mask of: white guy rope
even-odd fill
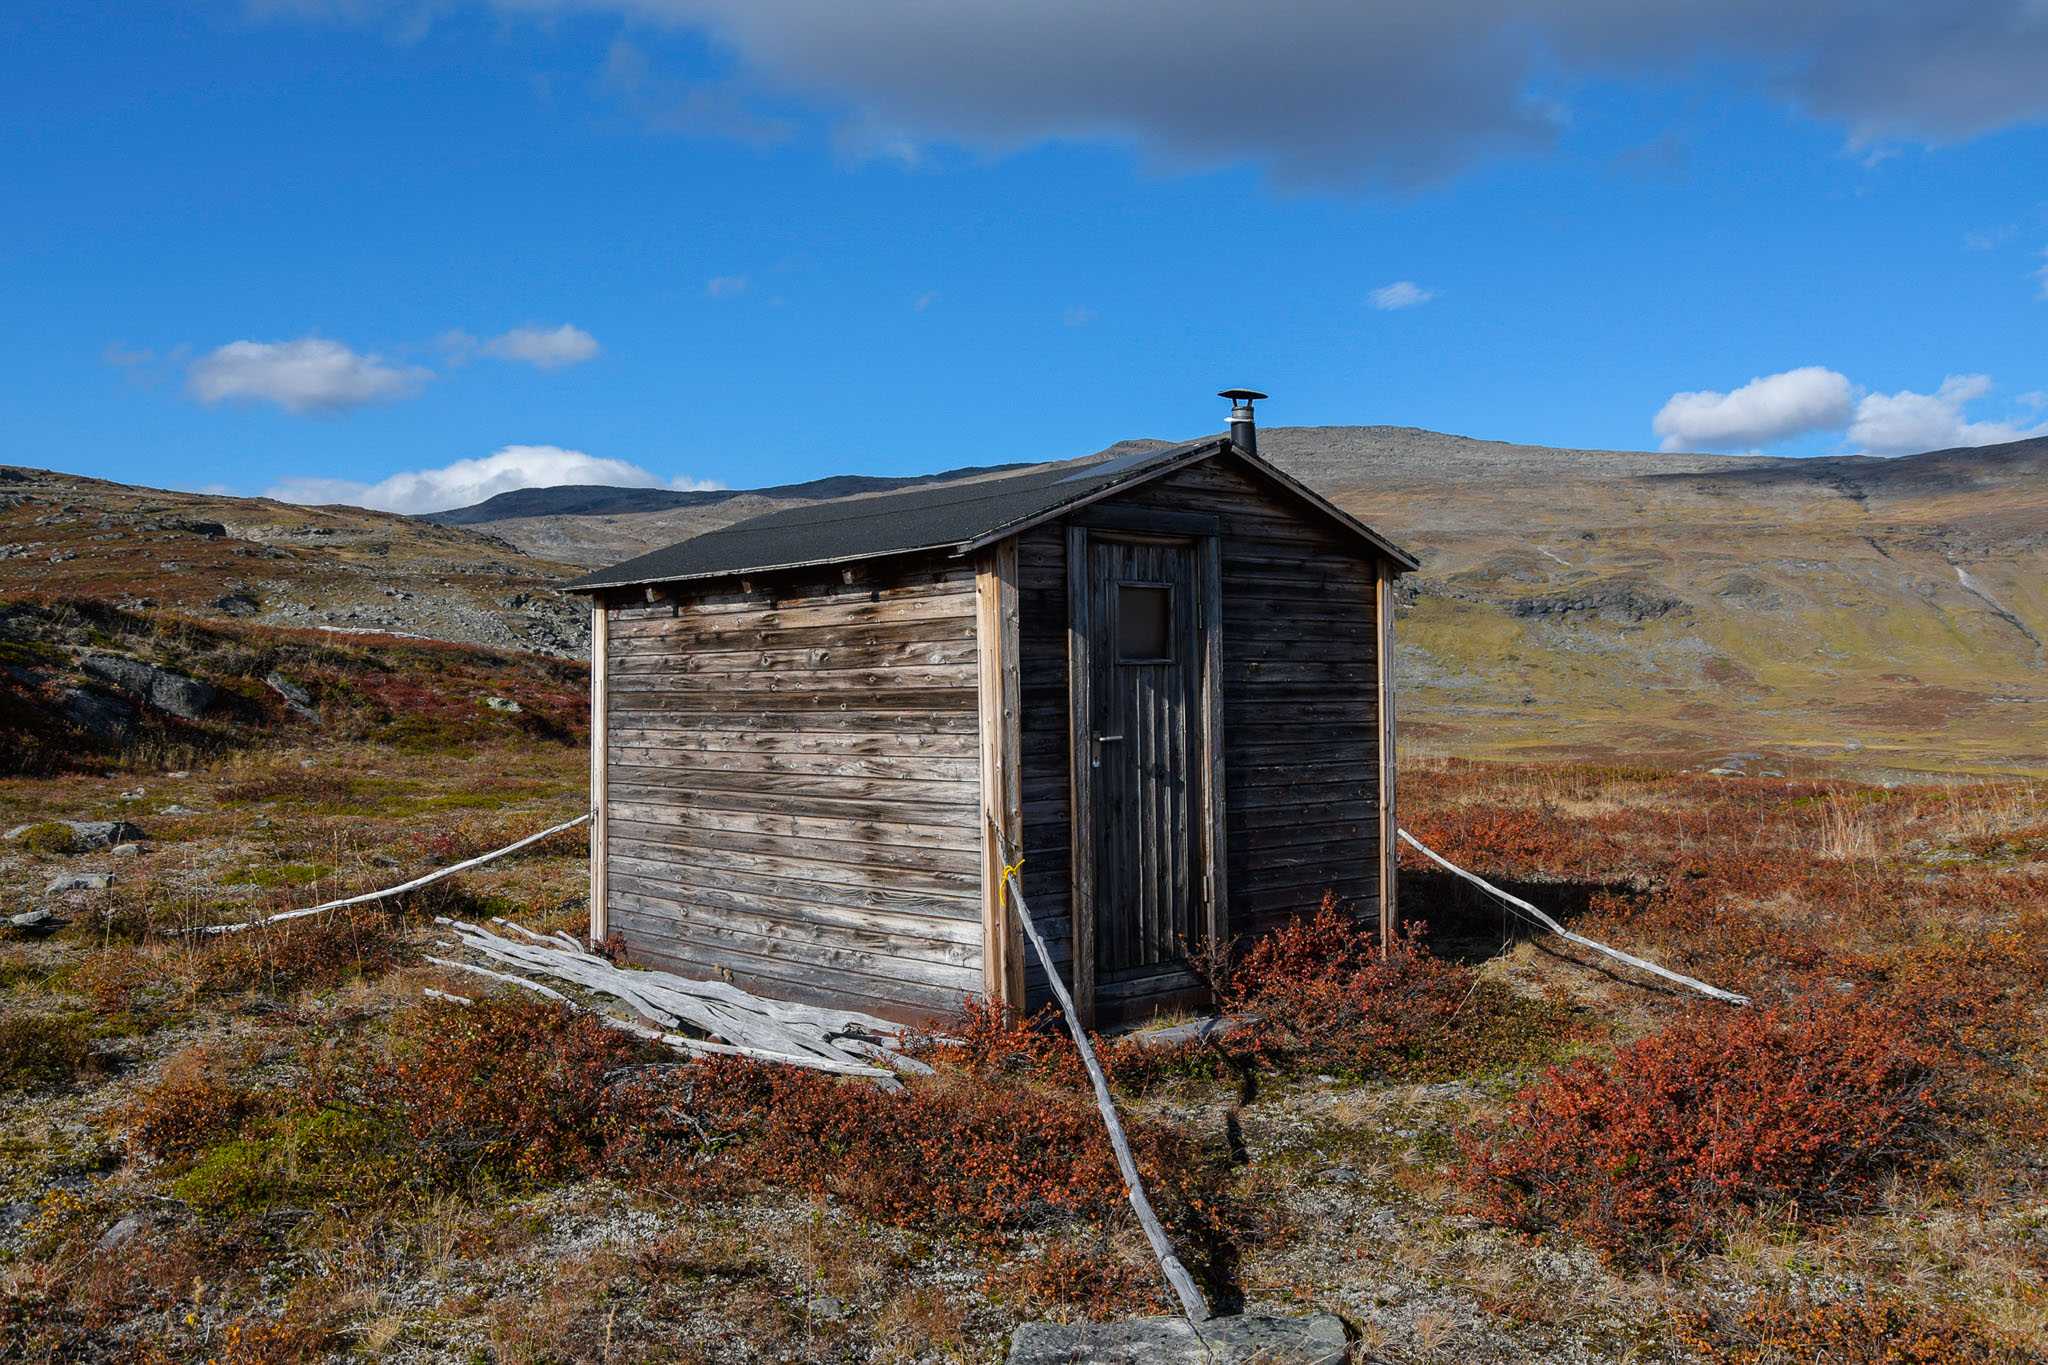
[[[257,920],[198,927],[185,932],[209,934],[230,933],[313,915],[406,893],[460,872],[485,864],[591,820],[593,814],[587,813],[493,851],[422,876],[393,887],[302,909],[284,912]]]
[[[1148,1199],[1117,1114],[1104,1075],[1071,998],[1027,909],[1016,874],[1021,862],[1003,867],[1002,884],[1008,888],[1019,912],[1022,927],[1038,957],[1050,987],[1057,998],[1088,1073],[1131,1203],[1163,1272],[1191,1324],[1208,1320],[1208,1307],[1189,1273],[1178,1259]]]
[[[1405,829],[1398,829],[1398,837],[1441,867],[1489,892],[1507,904],[1525,913],[1541,925],[1567,940],[1723,1002],[1736,1005],[1751,1004],[1749,997],[1724,990],[1613,948],[1571,931],[1537,907],[1507,892],[1478,876],[1453,864],[1423,844]]]

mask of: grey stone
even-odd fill
[[[216,692],[210,684],[125,655],[95,652],[81,660],[81,667],[88,673],[120,688],[158,710],[191,721],[200,720]]]
[[[96,1242],[96,1250],[103,1252],[114,1250],[132,1238],[144,1228],[145,1223],[143,1219],[133,1214],[122,1218],[107,1229]]]
[[[273,671],[266,676],[265,684],[289,702],[302,706],[310,705],[312,698],[310,692],[291,681],[279,672]]]
[[[116,845],[110,850],[111,856],[125,858],[138,856],[141,850],[138,844],[130,842]]]
[[[520,713],[523,709],[517,701],[500,697],[493,696],[485,699],[486,706],[496,711],[511,713]]]
[[[134,708],[116,698],[74,687],[64,692],[63,714],[96,736],[115,736],[124,733],[136,714]]]
[[[11,1230],[33,1217],[38,1210],[38,1206],[34,1201],[22,1200],[0,1206],[0,1230]]]
[[[12,915],[8,922],[13,928],[35,934],[47,934],[66,922],[58,918],[48,907]]]
[[[70,831],[74,849],[81,851],[106,848],[118,843],[139,840],[146,837],[138,827],[127,821],[62,821]],[[9,829],[4,836],[7,841],[18,840],[35,825],[21,825]]]
[[[1183,1318],[1149,1318],[1099,1323],[1024,1323],[1014,1330],[1007,1365],[1184,1365],[1342,1365],[1349,1351],[1342,1322],[1332,1314],[1320,1314],[1302,1317],[1242,1316],[1215,1318],[1196,1327]]]
[[[172,803],[159,809],[158,814],[173,816],[195,814],[195,810],[178,803]]]
[[[113,873],[98,872],[94,873],[73,873],[63,874],[53,879],[46,888],[46,894],[56,894],[77,891],[106,889],[112,885],[114,878]]]
[[[816,1320],[827,1321],[837,1321],[845,1316],[845,1306],[840,1299],[830,1296],[816,1296],[807,1301],[807,1309],[809,1316]]]
[[[231,617],[246,619],[258,615],[262,610],[260,600],[245,591],[226,594],[213,600],[209,605]]]
[[[71,831],[75,845],[85,849],[108,848],[116,844],[130,842],[146,837],[140,828],[125,820],[108,821],[63,821]]]

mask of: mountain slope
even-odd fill
[[[571,566],[529,556],[497,536],[351,507],[302,507],[273,501],[147,489],[43,470],[0,466],[0,597],[35,603],[89,598],[132,610],[160,607],[199,617],[253,619],[265,624],[340,631],[395,633],[573,657],[587,650],[588,609],[548,590],[574,571]]]

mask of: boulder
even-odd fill
[[[260,601],[254,595],[244,592],[228,593],[208,603],[215,609],[231,617],[246,619],[258,615],[262,610]]]
[[[109,848],[117,844],[132,842],[146,837],[140,828],[126,820],[105,820],[101,821],[63,821],[71,831],[76,846],[86,850]]]
[[[1247,1315],[1214,1318],[1196,1327],[1183,1318],[1147,1318],[1113,1322],[1023,1323],[1015,1330],[1007,1359],[1009,1365],[1184,1365],[1342,1365],[1350,1356],[1342,1321],[1330,1313],[1301,1317]]]
[[[103,1252],[114,1250],[132,1238],[144,1228],[145,1222],[140,1216],[130,1215],[122,1218],[109,1227],[96,1242],[96,1250]]]
[[[96,736],[113,737],[124,733],[136,715],[134,708],[116,698],[74,687],[65,692],[62,710],[64,715]]]
[[[319,712],[311,706],[312,696],[308,690],[292,682],[280,673],[273,671],[265,679],[265,683],[284,700],[289,710],[294,714],[317,725],[321,718]]]
[[[46,935],[67,922],[56,915],[48,907],[12,915],[8,922],[13,929],[37,936]]]
[[[58,894],[77,891],[104,890],[111,886],[114,880],[114,874],[105,872],[60,874],[46,886],[45,894]]]
[[[156,709],[190,721],[200,721],[216,690],[209,684],[126,655],[93,652],[81,660],[81,667],[87,672],[129,693]]]
[[[124,820],[106,821],[60,821],[71,833],[73,851],[85,851],[108,848],[116,844],[130,842],[148,837],[136,825]],[[4,836],[9,842],[18,840],[36,825],[21,825],[8,830]]]

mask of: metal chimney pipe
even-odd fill
[[[1253,402],[1267,398],[1266,394],[1246,389],[1221,390],[1218,396],[1230,399],[1233,404],[1230,416],[1230,435],[1234,444],[1247,453],[1257,455],[1257,446]]]

